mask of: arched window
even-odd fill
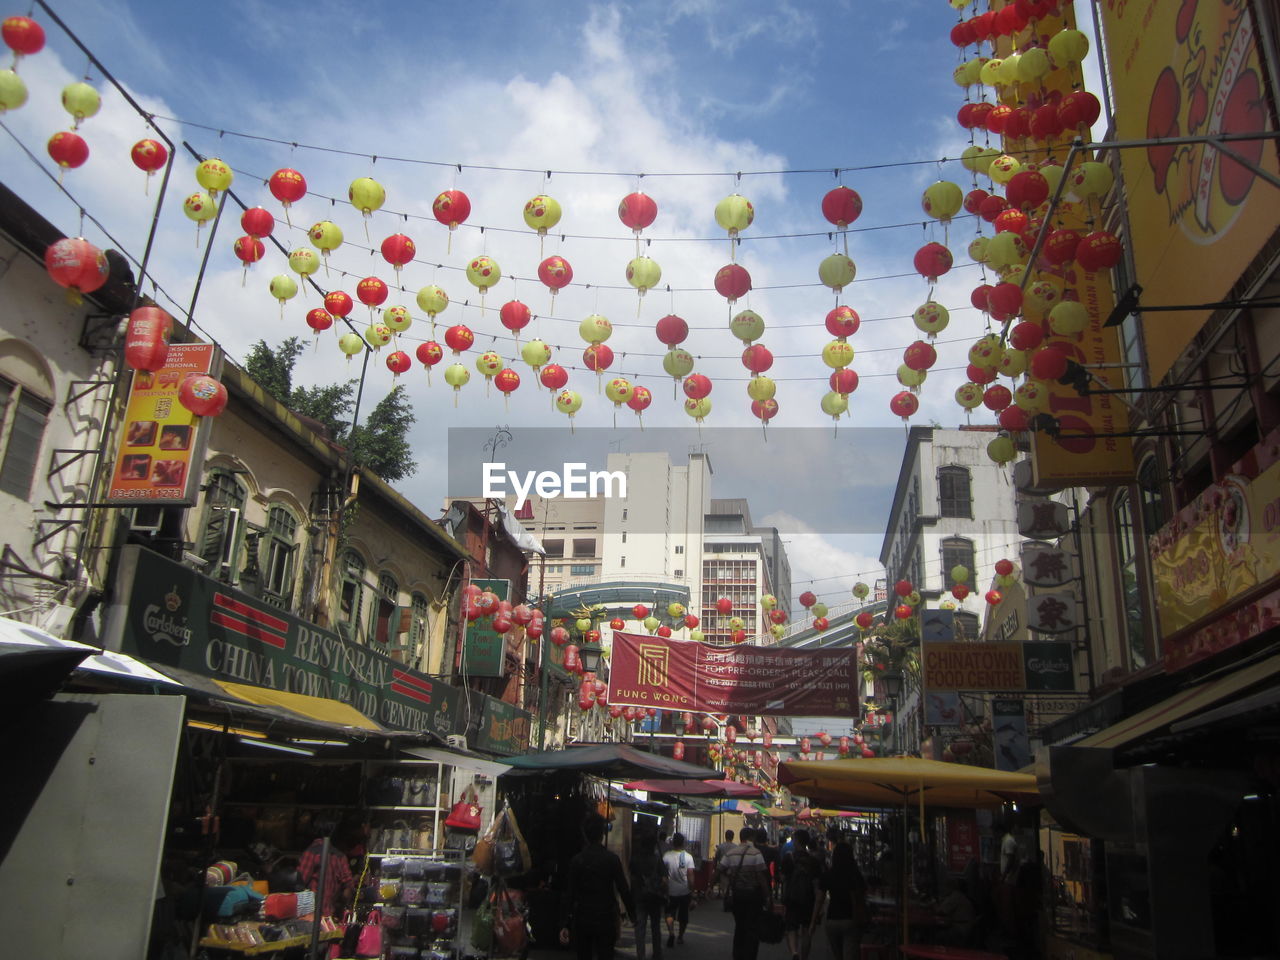
[[[385,571],[379,575],[376,593],[376,602],[369,626],[369,642],[385,646],[396,645],[398,630],[398,606],[399,588],[395,578]]]
[[[1113,519],[1115,530],[1116,556],[1116,566],[1119,579],[1119,598],[1129,654],[1130,668],[1137,669],[1146,666],[1149,661],[1147,638],[1143,615],[1142,592],[1139,577],[1137,554],[1137,534],[1130,497],[1127,490],[1118,493],[1113,506]]]
[[[361,629],[363,606],[365,562],[358,552],[349,549],[343,555],[340,563],[339,606],[338,625],[343,636],[349,640],[358,640],[361,636]]]
[[[29,498],[39,461],[43,437],[53,405],[54,387],[47,364],[30,345],[14,339],[0,340],[0,490],[24,500]]]
[[[941,559],[944,589],[949,590],[958,582],[952,576],[952,569],[959,565],[970,571],[970,579],[966,582],[972,589],[973,583],[972,576],[975,560],[975,551],[973,542],[969,539],[958,537],[944,538],[941,544]]]
[[[972,495],[969,469],[962,466],[945,466],[938,469],[938,492],[939,516],[944,517],[972,518]]]
[[[296,569],[298,518],[292,510],[281,504],[272,504],[269,510],[266,535],[262,553],[263,581],[263,599],[283,609],[290,609]]]
[[[247,488],[232,474],[224,470],[213,470],[208,476],[205,488],[205,510],[200,536],[197,542],[199,556],[205,561],[204,572],[208,575],[229,583],[237,582],[244,522],[243,513],[247,497]]]

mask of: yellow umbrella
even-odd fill
[[[933,806],[956,807],[992,807],[1038,794],[1035,776],[911,757],[892,757],[813,761],[786,761],[779,765],[778,782],[789,787],[792,793],[823,805],[840,806],[894,807],[914,801]]]

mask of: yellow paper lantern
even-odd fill
[[[233,181],[233,172],[225,162],[216,158],[210,158],[203,161],[197,166],[195,174],[198,183],[208,191],[215,198],[219,192],[227,190]]]
[[[838,293],[848,284],[853,282],[856,276],[856,266],[853,260],[843,254],[837,253],[828,256],[821,261],[818,272],[821,282]]]
[[[349,358],[365,349],[365,341],[357,334],[352,332],[348,332],[339,337],[338,344],[340,350]]]
[[[348,196],[350,202],[355,209],[361,212],[364,218],[369,218],[372,212],[380,209],[386,200],[386,189],[377,181],[367,177],[354,179],[349,187]]]
[[[1099,161],[1085,161],[1072,171],[1068,185],[1071,193],[1080,200],[1086,201],[1103,197],[1109,192],[1114,182],[1114,176],[1109,166]]]
[[[930,300],[918,307],[913,313],[913,323],[917,328],[932,338],[945,329],[949,323],[949,311],[940,303]]]
[[[979,235],[969,242],[967,253],[974,262],[981,263],[987,262],[988,256],[988,247],[990,240],[989,236]]]
[[[853,361],[855,354],[854,347],[845,340],[836,339],[829,342],[822,350],[822,359],[827,366],[837,370],[846,367]]]
[[[456,408],[458,401],[458,394],[463,386],[469,382],[471,374],[466,366],[461,363],[455,363],[448,366],[444,372],[444,381],[454,389],[454,405]]]
[[[750,201],[740,195],[735,193],[721,200],[715,207],[715,217],[717,224],[728,232],[730,238],[736,238],[740,231],[750,226],[754,219],[754,208]]]
[[[661,279],[662,273],[660,265],[649,257],[640,256],[633,259],[628,263],[626,270],[626,278],[629,284],[636,288],[642,298],[646,291],[658,285]]]
[[[583,340],[589,344],[598,344],[603,343],[609,339],[613,331],[612,323],[604,316],[597,314],[591,314],[580,323],[579,332]]]
[[[1003,347],[997,334],[988,334],[976,341],[971,347],[968,354],[969,362],[983,369],[995,369],[998,364],[1003,353]]]
[[[552,197],[545,195],[537,195],[530,199],[524,206],[523,215],[526,224],[537,232],[539,236],[545,236],[549,230],[558,224],[562,215],[562,209],[559,203]]]
[[[1015,349],[1006,345],[996,368],[1001,375],[1014,379],[1025,373],[1028,361],[1026,351]]]
[[[494,351],[486,351],[478,356],[475,364],[477,371],[487,378],[491,378],[497,375],[505,365],[503,358]]]
[[[910,367],[904,363],[898,366],[896,374],[899,383],[903,386],[914,390],[918,388],[924,383],[927,378],[927,370],[917,370]]]
[[[1034,308],[1041,311],[1048,311],[1062,300],[1064,288],[1061,280],[1051,276],[1041,276],[1028,285],[1025,292],[1026,302]]]
[[[1018,72],[1021,56],[1017,53],[1011,53],[1003,59],[997,71],[997,83],[1007,88],[1018,82]]]
[[[382,322],[388,326],[396,334],[404,331],[412,325],[412,316],[406,307],[399,305],[384,308],[382,315]]]
[[[953,70],[953,80],[958,86],[967,87],[979,83],[981,79],[981,71],[987,61],[983,56],[965,61]]]
[[[340,227],[332,221],[326,220],[313,224],[308,232],[311,243],[326,256],[331,252],[341,246],[344,241],[344,234]]]
[[[450,301],[446,292],[438,286],[430,285],[421,288],[416,295],[416,301],[418,305],[428,316],[433,322],[436,315],[444,311],[448,306]]]
[[[1016,446],[1010,437],[1001,435],[991,440],[987,446],[987,452],[990,459],[999,464],[1005,464],[1011,462],[1017,458]]]
[[[190,195],[184,200],[183,206],[184,214],[199,225],[212,219],[217,215],[218,208],[212,197],[208,193],[198,192]]]
[[[820,405],[823,412],[834,419],[838,419],[848,411],[848,397],[833,391],[829,391],[821,398]]]
[[[663,362],[663,368],[666,373],[676,379],[682,379],[692,371],[694,366],[694,358],[686,351],[680,348],[673,348],[664,355]]]
[[[19,108],[25,104],[28,98],[27,88],[19,75],[11,69],[0,70],[0,113]]]
[[[293,278],[287,275],[282,274],[274,276],[269,283],[269,289],[271,293],[282,305],[288,300],[293,298],[298,292],[298,284]]]
[[[467,278],[482,294],[501,280],[502,273],[498,263],[489,256],[482,255],[474,258],[469,262],[466,271]]]
[[[750,344],[762,337],[765,327],[765,322],[759,314],[751,310],[743,310],[731,318],[729,326],[732,334],[744,343]]]
[[[987,173],[993,182],[1005,186],[1023,168],[1020,160],[1007,154],[1001,154],[991,160]]]
[[[760,607],[766,612],[772,611],[777,605],[777,601],[774,595],[765,593],[760,598]]]
[[[378,349],[390,342],[393,336],[393,331],[384,323],[379,322],[370,325],[366,330],[364,336],[365,342],[375,349]]]
[[[63,106],[74,119],[73,129],[78,128],[80,122],[87,118],[94,116],[99,110],[101,105],[101,99],[97,90],[89,84],[82,82],[75,82],[64,87],[61,97]],[[200,182],[207,189],[223,189],[221,188],[211,188]]]
[[[999,71],[1003,64],[1003,59],[999,58],[991,58],[981,65],[979,72],[979,78],[982,84],[993,88],[1002,83]]]
[[[942,222],[948,222],[961,210],[963,203],[963,192],[957,184],[947,181],[939,180],[925,189],[922,198],[922,208],[926,214]]]
[[[689,398],[685,400],[684,405],[685,412],[697,422],[700,423],[708,416],[712,408],[712,403],[709,397],[705,397],[698,399]]]
[[[1048,50],[1054,61],[1058,66],[1077,65],[1089,54],[1089,41],[1087,35],[1076,29],[1065,29],[1050,37],[1048,44]]]
[[[288,261],[290,268],[303,277],[311,276],[320,268],[320,258],[313,249],[301,247],[294,250],[289,254]]]
[[[550,362],[552,350],[545,342],[538,339],[533,339],[526,342],[521,349],[521,358],[536,372],[543,366]]]
[[[957,564],[951,568],[950,575],[953,582],[958,583],[964,583],[968,581],[970,574],[969,568],[961,564]]]
[[[982,403],[983,397],[983,391],[980,385],[971,382],[967,382],[955,390],[955,398],[958,404],[968,411],[974,409]]]
[[[776,639],[780,639],[786,634],[786,626],[779,624],[772,624],[770,627],[770,634]]]
[[[1032,379],[1028,379],[1014,390],[1013,398],[1016,405],[1028,414],[1037,414],[1045,411],[1048,407],[1050,395],[1048,387],[1040,381]]]
[[[1022,82],[1034,83],[1039,81],[1048,74],[1052,66],[1047,52],[1043,48],[1031,47],[1022,53],[1016,67],[1017,79]]]
[[[998,269],[1025,264],[1029,255],[1029,247],[1022,235],[1011,231],[1002,231],[990,239],[986,247],[986,263]]]
[[[773,398],[776,392],[776,385],[772,378],[762,375],[758,375],[751,378],[748,383],[747,392],[750,399],[762,402]]]
[[[557,410],[567,415],[571,418],[581,409],[583,402],[581,395],[575,391],[571,390],[563,390],[556,397],[555,403]]]
[[[605,384],[605,396],[617,407],[627,402],[633,394],[633,386],[627,378],[617,377],[612,379]]]
[[[1074,336],[1085,330],[1089,321],[1089,311],[1080,301],[1064,300],[1055,305],[1049,312],[1049,324],[1053,333],[1063,336]]]

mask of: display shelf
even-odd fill
[[[371,805],[365,808],[371,811],[390,811],[413,812],[439,812],[442,808],[434,805],[430,806],[395,805]]]
[[[283,950],[308,946],[312,940],[310,934],[256,945],[246,945],[204,937],[199,942],[200,947],[238,953],[247,956],[254,956],[278,952]],[[341,939],[343,935],[342,931],[332,931],[319,934],[320,942],[327,942]]]
[[[254,807],[276,809],[321,810],[328,809],[343,809],[353,807],[355,802],[338,801],[326,803],[299,803],[283,801],[274,801],[270,802],[249,800],[224,800],[220,801],[222,806],[231,807]]]

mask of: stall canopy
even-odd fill
[[[683,779],[645,779],[624,783],[624,789],[642,791],[673,796],[701,796],[721,798],[759,798],[764,796],[764,791],[756,785],[727,780]]]
[[[918,803],[931,806],[972,808],[998,806],[1006,802],[1030,799],[1038,795],[1035,776],[1031,775],[909,757],[819,761],[786,761],[779,765],[778,782],[789,787],[792,793],[826,806],[871,807],[892,807]]]
[[[67,673],[74,669],[173,688],[179,687],[171,679],[138,660],[128,656],[60,638],[32,625],[0,616],[0,652],[33,653],[40,650],[51,651],[62,651],[65,655],[51,658],[69,663]],[[76,652],[81,656],[79,660],[73,659]]]
[[[513,769],[506,775],[511,776],[531,775],[560,770],[574,771],[611,780],[642,779],[648,777],[707,780],[723,779],[723,772],[643,751],[627,744],[609,743],[573,745],[561,750],[546,751],[507,758]]]

